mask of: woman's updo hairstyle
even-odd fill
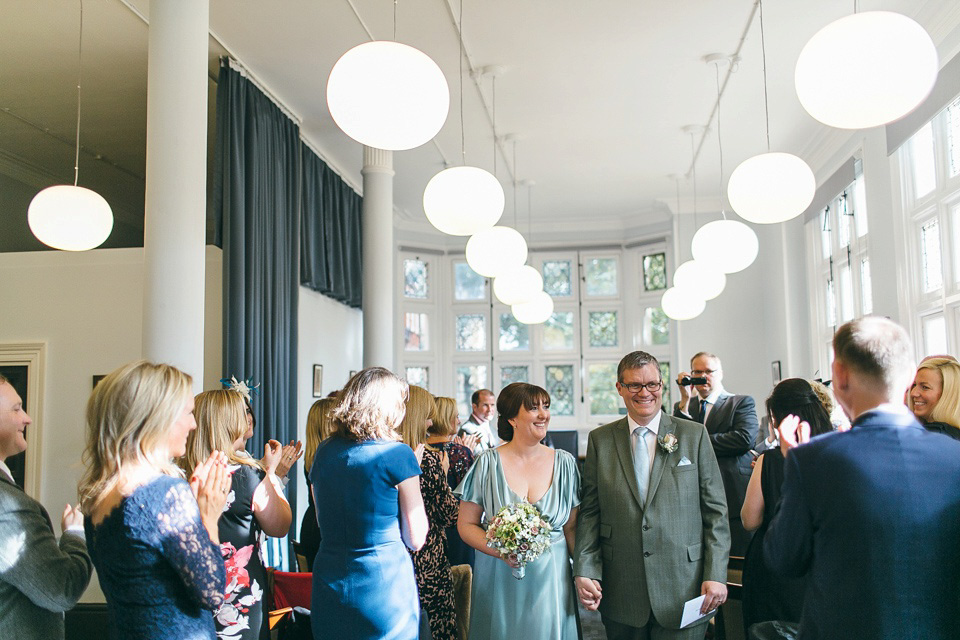
[[[789,378],[781,382],[776,386],[766,402],[767,411],[772,420],[771,428],[776,428],[789,415],[794,415],[809,424],[811,437],[823,434],[832,431],[832,426],[829,415],[820,398],[807,380],[799,378]]]
[[[549,407],[550,399],[549,393],[541,387],[532,384],[521,382],[514,382],[502,389],[497,400],[498,421],[497,426],[497,433],[500,439],[506,442],[513,440],[514,428],[508,421],[517,417],[521,407],[531,411],[540,400]]]

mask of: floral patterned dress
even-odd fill
[[[263,590],[266,584],[266,574],[260,554],[262,532],[253,512],[253,494],[265,475],[259,468],[251,465],[229,465],[228,470],[232,475],[232,484],[223,513],[219,521],[220,550],[226,569],[226,587],[223,603],[214,617],[218,639],[268,640],[269,634],[263,609]]]

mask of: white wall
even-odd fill
[[[84,409],[92,388],[92,375],[107,374],[119,366],[141,356],[143,249],[100,249],[82,253],[54,251],[0,254],[0,292],[5,303],[0,304],[0,342],[46,342],[43,421],[32,428],[43,430],[40,501],[45,505],[59,532],[59,518],[65,503],[76,504],[84,439]],[[221,361],[221,251],[208,246],[206,263],[205,388],[219,388]],[[81,601],[104,601],[96,577]]]
[[[315,400],[313,396],[313,364],[323,364],[322,397],[346,384],[350,371],[362,369],[362,313],[336,301],[304,287],[300,287],[299,294],[298,329],[298,438],[306,443],[305,430],[307,413]],[[301,463],[297,465],[298,500],[295,511],[297,519],[297,530],[307,506],[307,491]]]

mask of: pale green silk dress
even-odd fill
[[[580,476],[574,457],[565,451],[556,449],[552,482],[544,496],[533,504],[552,527],[551,546],[539,558],[526,565],[524,579],[513,578],[511,569],[503,560],[477,552],[474,569],[469,640],[574,640],[578,638],[577,612],[570,557],[562,529],[572,510],[580,501]],[[507,485],[498,450],[482,452],[454,492],[460,499],[481,505],[484,510],[484,527],[502,506],[522,501],[522,497],[514,493]]]

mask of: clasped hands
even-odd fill
[[[599,606],[602,596],[602,587],[599,581],[581,576],[574,577],[578,598],[585,609],[589,611],[595,611]],[[724,583],[713,581],[704,581],[701,586],[701,595],[705,596],[701,611],[703,615],[716,609],[727,600],[727,588]]]
[[[790,449],[794,448],[809,441],[810,437],[810,427],[809,423],[805,421],[801,421],[799,417],[792,414],[785,417],[777,428],[777,432],[779,436],[781,452],[785,458]]]

